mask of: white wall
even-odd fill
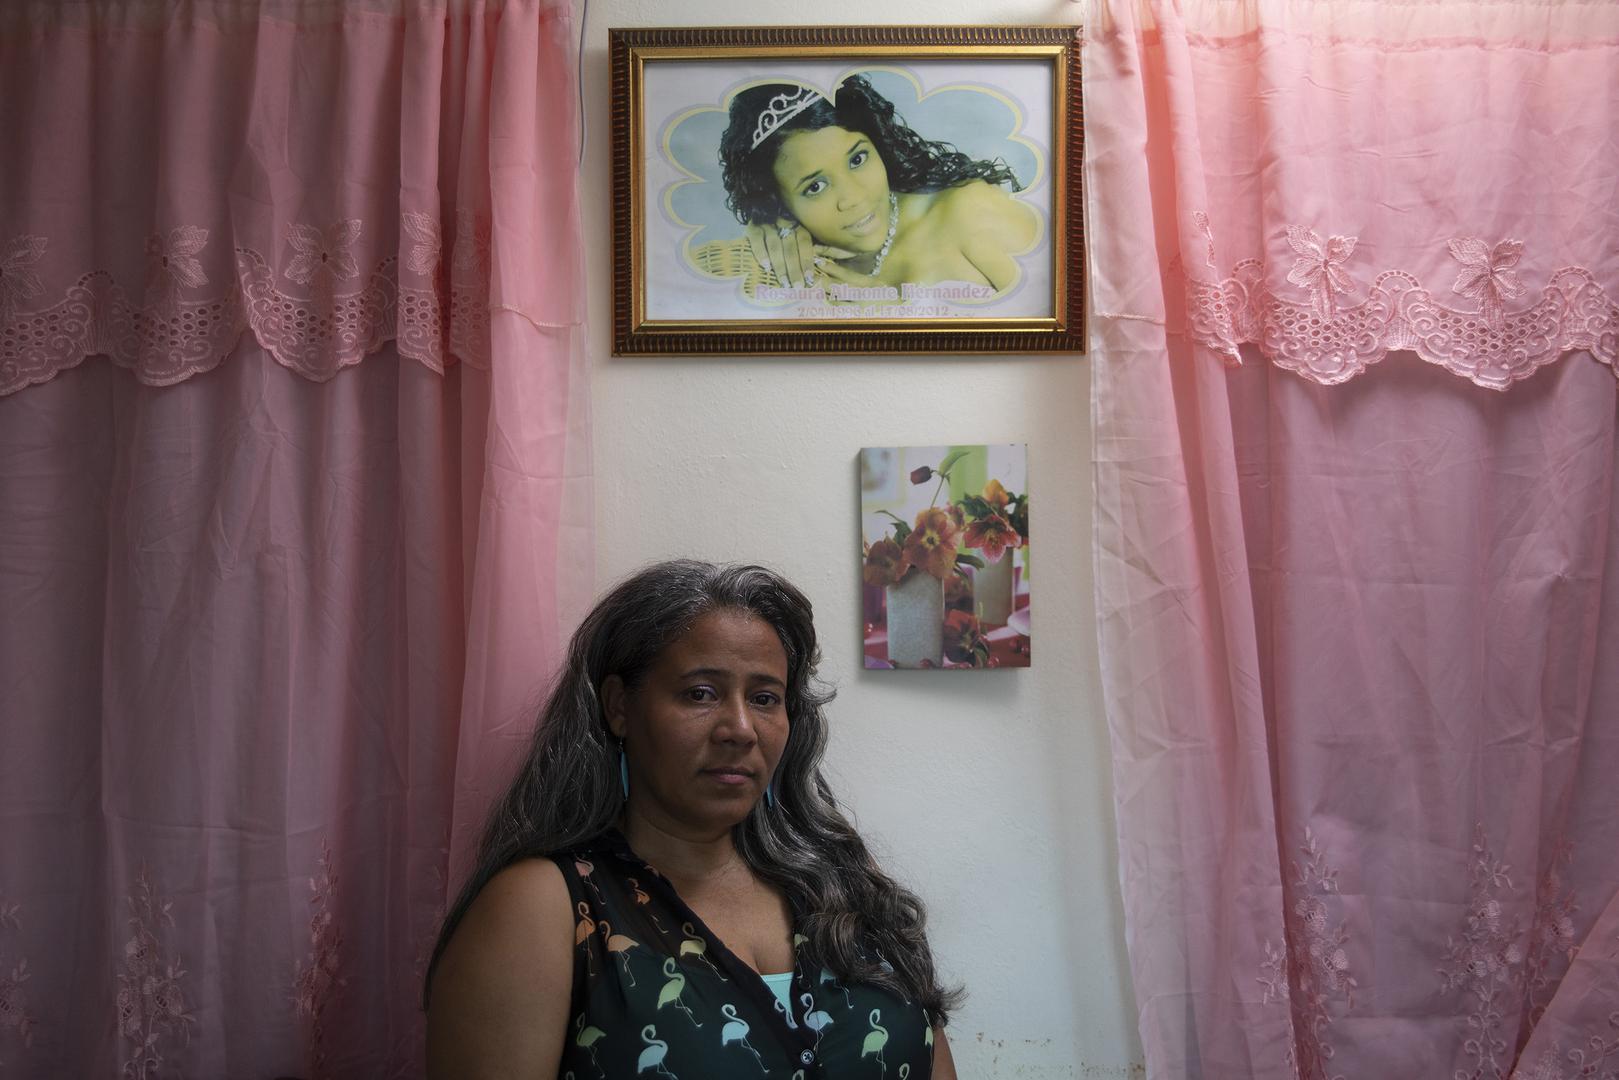
[[[880,7],[858,0],[829,0],[812,6],[717,0],[666,3],[590,0],[583,71],[589,140],[582,181],[591,288],[590,324],[599,579],[602,585],[653,559],[681,555],[771,563],[807,591],[815,605],[826,656],[821,674],[838,687],[828,774],[875,851],[929,904],[934,949],[947,976],[965,983],[970,998],[948,1030],[963,1078],[1133,1077],[1141,1059],[1123,944],[1106,731],[1099,707],[1092,592],[1088,369],[1079,356],[634,360],[611,358],[607,28],[618,26],[921,22],[939,23],[1076,23],[1082,7],[1062,0],[947,0]],[[1033,668],[969,673],[867,672],[861,668],[856,454],[863,445],[1027,442],[1037,574]]]

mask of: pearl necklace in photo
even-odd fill
[[[873,267],[867,276],[872,278],[877,277],[896,236],[899,214],[897,194],[890,192],[890,199],[891,212],[885,240],[877,253]]]

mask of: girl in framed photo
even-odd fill
[[[1013,194],[1021,185],[1002,160],[973,159],[946,142],[926,139],[906,123],[894,106],[861,75],[849,75],[830,98],[803,84],[775,82],[747,87],[733,96],[719,150],[728,208],[745,227],[743,237],[700,245],[692,254],[701,269],[720,276],[742,276],[750,297],[761,288],[820,290],[828,301],[907,298],[906,285],[952,284],[951,300],[986,300],[1007,291],[1021,277],[1016,257],[1033,249],[1041,235],[1037,213]]]

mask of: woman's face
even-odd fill
[[[693,837],[726,831],[745,818],[769,784],[786,743],[788,728],[786,704],[787,659],[779,638],[769,623],[747,612],[718,609],[701,616],[683,636],[663,650],[636,691],[627,691],[617,675],[608,679],[603,691],[609,728],[625,742],[630,774],[629,812],[665,830]]]
[[[791,214],[820,243],[859,252],[875,252],[886,242],[890,213],[887,169],[868,136],[835,126],[794,132],[783,138],[772,169],[783,201]]]

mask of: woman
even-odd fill
[[[751,87],[734,95],[719,149],[728,208],[746,225],[747,245],[718,243],[701,246],[694,255],[705,270],[750,276],[750,285],[769,284],[794,288],[828,284],[859,288],[957,282],[984,288],[984,298],[1007,290],[1020,276],[1014,256],[1032,250],[1040,234],[1035,211],[1009,194],[1018,181],[1002,161],[974,160],[945,143],[922,139],[862,75],[844,79],[831,101],[807,86],[779,83]]]
[[[810,603],[796,588],[763,568],[676,561],[651,566],[617,586],[580,625],[521,772],[490,818],[476,870],[445,922],[428,976],[429,1076],[462,1080],[501,1077],[713,1080],[723,1077],[955,1079],[942,1028],[959,992],[945,992],[936,979],[918,899],[883,874],[838,809],[818,768],[827,737]]]

